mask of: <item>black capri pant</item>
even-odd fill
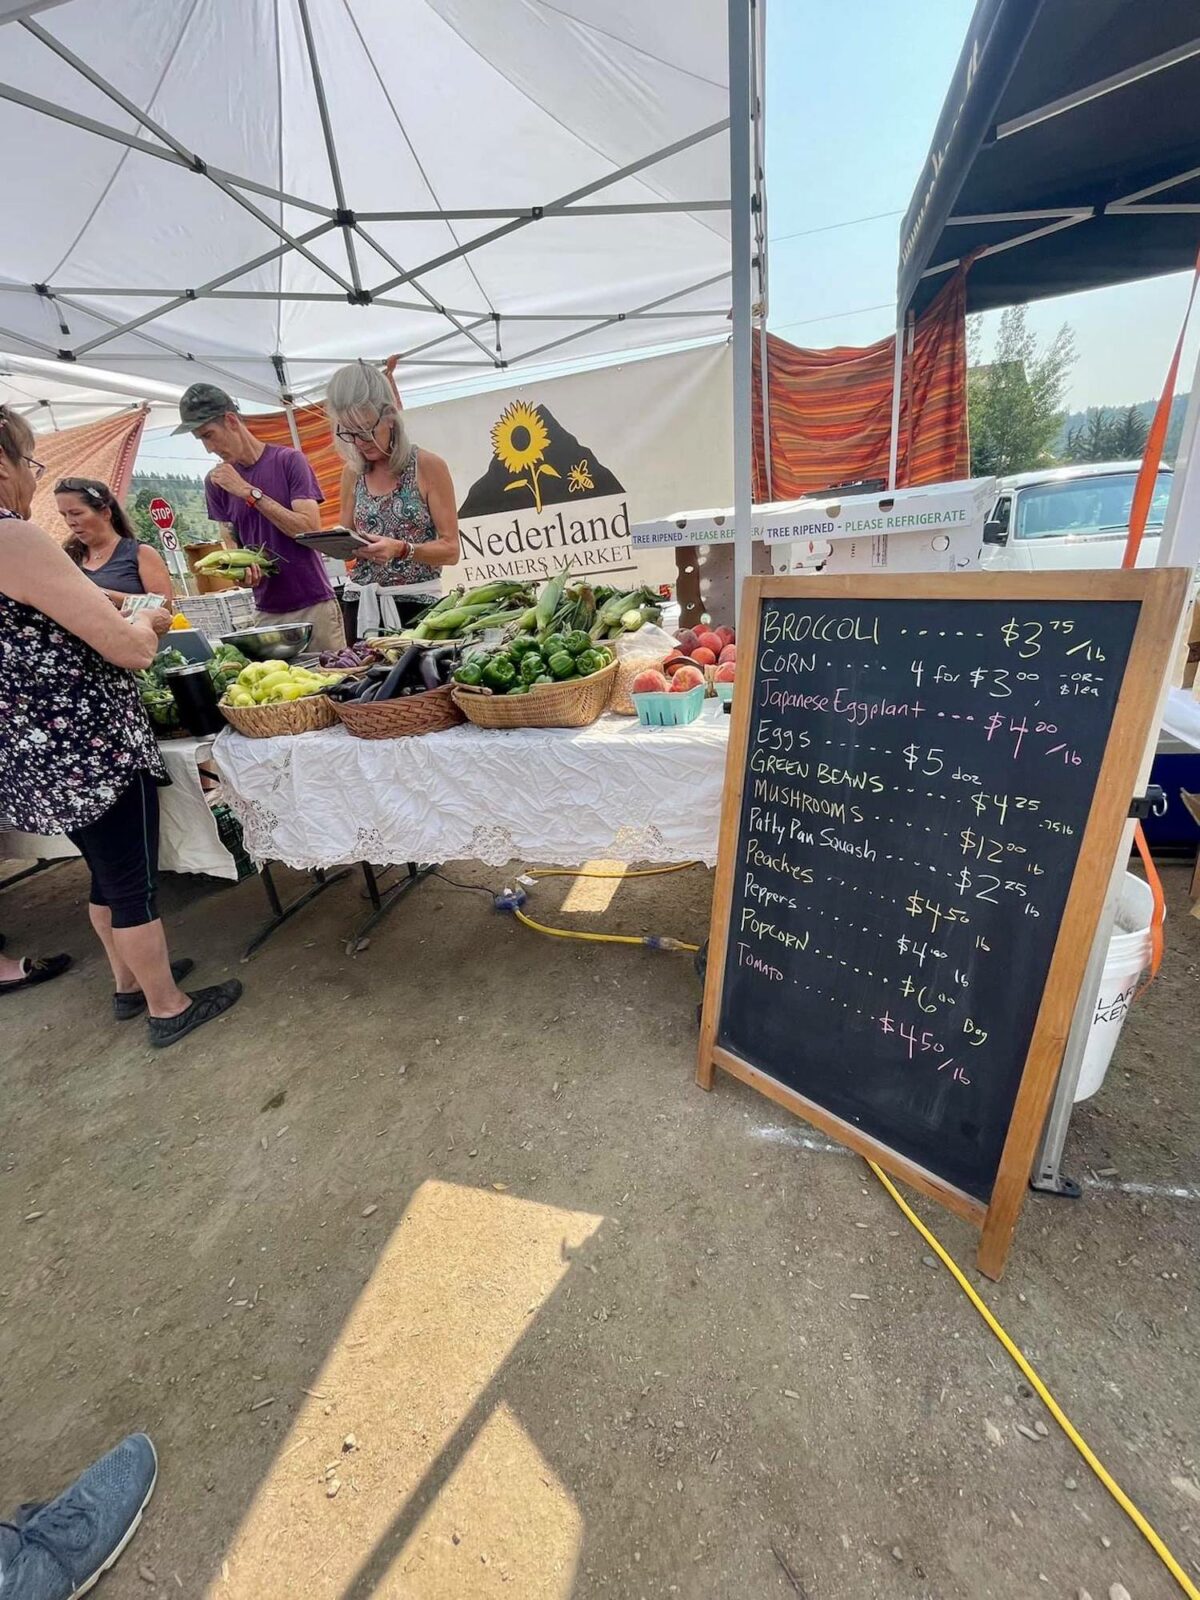
[[[68,835],[88,864],[92,877],[90,903],[109,908],[114,929],[142,926],[157,919],[159,827],[159,802],[157,781],[144,771],[139,771],[123,794],[98,820]]]

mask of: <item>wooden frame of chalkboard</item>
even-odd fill
[[[725,781],[697,1074],[706,1090],[719,1067],[980,1227],[979,1268],[995,1279],[1004,1269],[1191,577],[1183,568],[1139,571],[751,578],[744,584],[739,631],[739,666]],[[930,943],[907,938],[894,911],[872,913],[871,896],[904,912],[973,923],[976,950],[990,952],[999,926],[998,958],[980,979],[966,957],[952,976],[992,1005],[994,1071],[978,1073],[986,1032],[961,1010],[953,1016],[955,1056],[966,1055],[978,1081],[974,1092],[965,1065],[942,1078],[939,1054],[910,1073],[915,1051],[946,1052],[935,1031],[869,1011],[877,981],[930,1011],[928,986],[865,968],[852,941],[869,935],[926,959]],[[843,767],[780,759],[774,770],[856,785],[853,804],[756,778],[747,795],[751,734],[759,774],[761,746],[781,737],[781,721],[803,745],[845,730]],[[1009,816],[1008,794],[987,794],[986,768],[1001,752],[1036,757],[1017,780],[1042,795],[1012,797],[1032,813]],[[917,868],[949,879],[989,905],[966,910],[914,891],[904,901],[866,883],[904,890]],[[897,1059],[872,1081],[885,1088],[873,1106],[854,1098],[882,1032]],[[947,870],[1007,850],[1032,879]],[[891,663],[896,701],[845,698]],[[799,899],[788,876],[806,886],[826,880],[847,892],[814,906]],[[965,784],[922,791],[916,780],[942,759]],[[867,742],[901,719],[932,711],[928,723],[903,722],[904,750]],[[904,1100],[914,1083],[929,1125],[919,1137]],[[844,836],[838,817],[876,828],[872,844]],[[866,788],[889,797],[897,817],[872,816]],[[961,1112],[970,1094],[993,1096],[986,1113],[972,1121]],[[814,834],[795,813],[817,809],[835,824]],[[860,871],[856,883],[833,876],[813,846],[827,846],[837,871]],[[769,656],[763,637],[764,613],[774,640],[799,647]],[[752,941],[764,924],[778,944],[764,957]],[[903,855],[923,828],[928,864]],[[935,999],[950,1008],[964,1001],[944,979]],[[817,978],[818,953],[845,979]],[[793,853],[762,841],[774,827],[776,840],[800,840]],[[981,713],[1003,687],[1009,711]],[[1005,1006],[1026,1016],[1015,1018],[1006,1060]],[[946,749],[925,742],[937,716]],[[861,877],[862,857],[880,861],[875,879]],[[748,940],[729,940],[734,909]],[[760,1060],[736,1036],[765,1041]],[[789,984],[825,999],[787,998]],[[809,947],[814,927],[829,949]],[[759,918],[761,903],[787,909]],[[779,800],[778,815],[754,799]],[[838,1022],[837,1007],[862,1020]],[[1071,822],[1044,815],[1048,803]],[[978,1172],[969,1165],[986,1143]],[[840,852],[861,858],[842,867]]]

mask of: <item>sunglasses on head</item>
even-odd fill
[[[55,485],[55,493],[72,493],[79,494],[94,508],[106,507],[112,503],[111,493],[105,486],[99,485],[93,480],[87,480],[79,478],[62,478]]]

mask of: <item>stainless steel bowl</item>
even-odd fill
[[[310,640],[314,625],[308,623],[290,623],[274,626],[257,627],[223,635],[223,641],[234,646],[248,658],[255,661],[290,661],[303,652]]]

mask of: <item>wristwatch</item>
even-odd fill
[[[256,487],[251,487],[245,499],[247,504],[253,504],[257,505],[263,498],[263,491]]]

